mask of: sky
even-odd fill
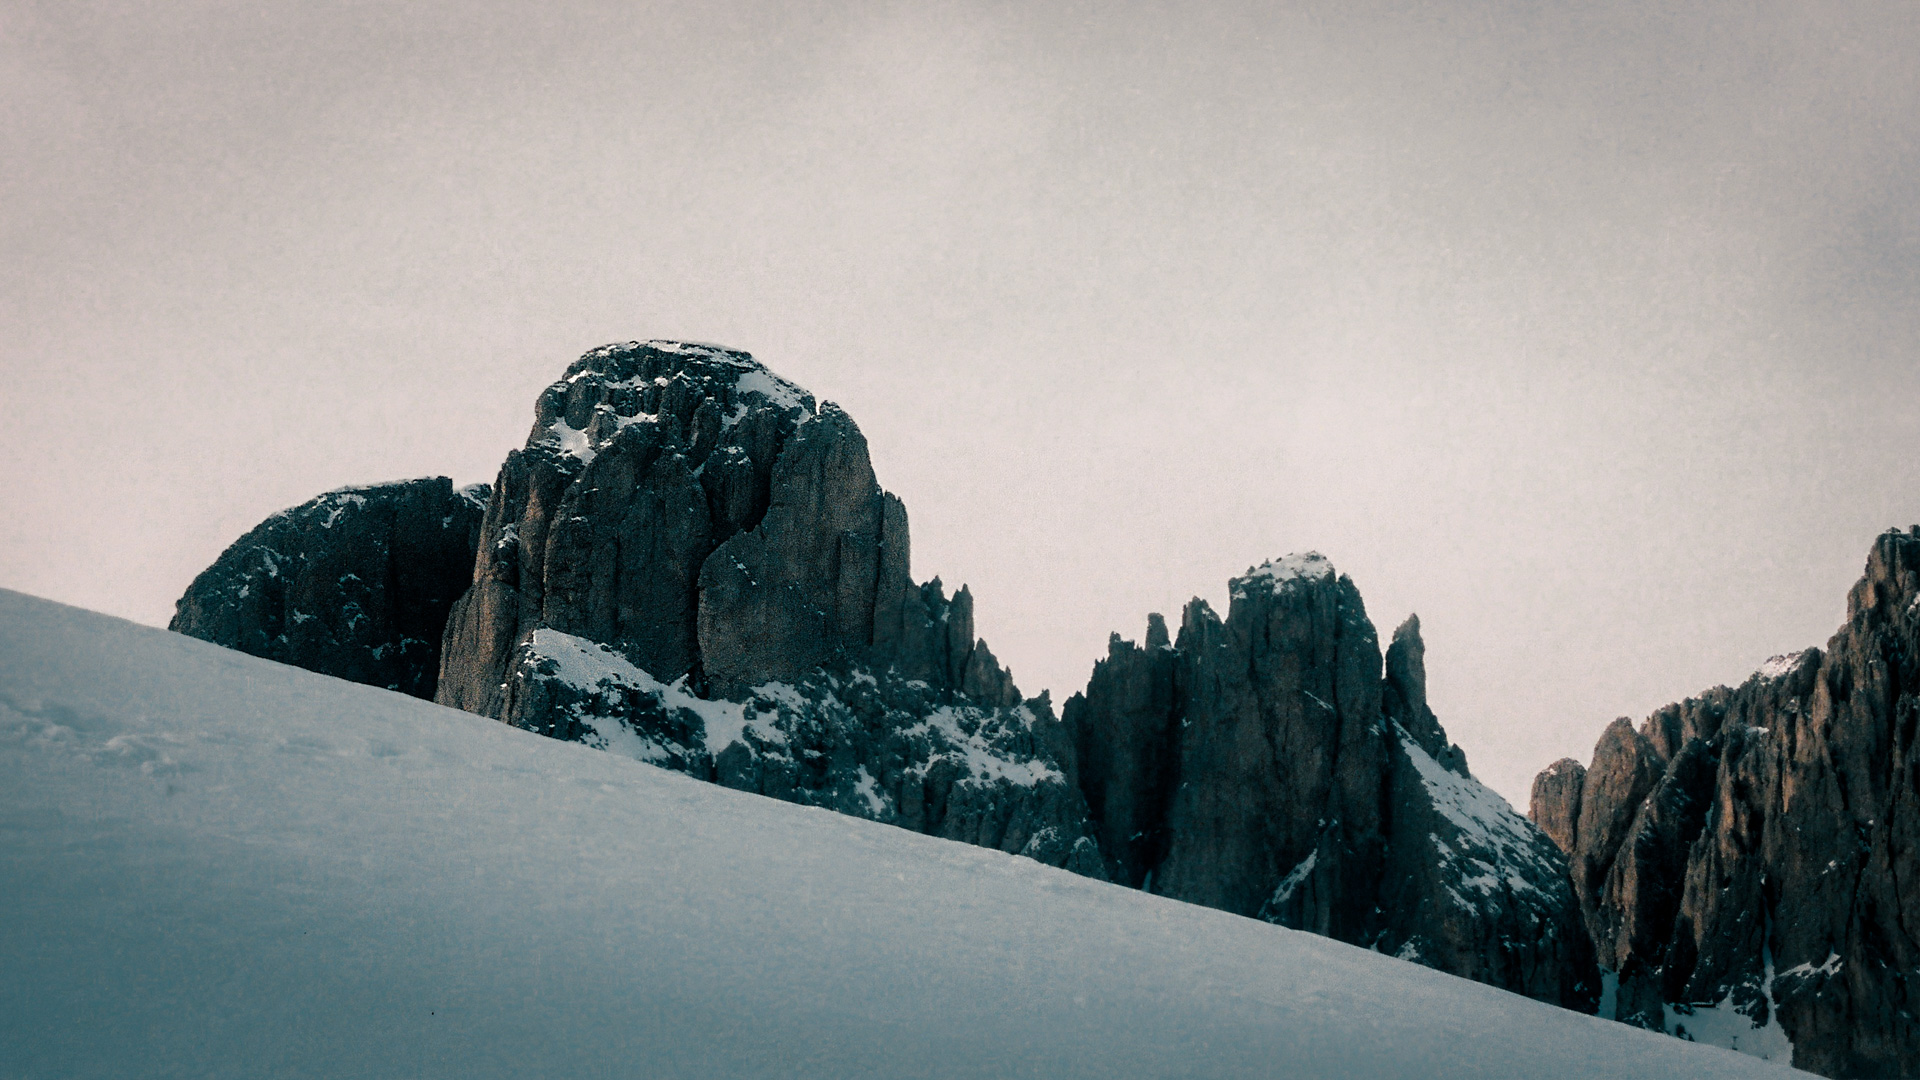
[[[1224,611],[1228,578],[1267,558],[1314,548],[1355,580],[1383,637],[1411,611],[1422,617],[1432,705],[1480,777],[1523,807],[1533,773],[1563,755],[1587,759],[1604,724],[1745,676],[1771,655],[1825,642],[1876,533],[1920,520],[1920,4],[1892,3],[786,3],[102,3],[5,0],[0,14],[0,508],[0,585],[161,626],[191,578],[266,514],[343,484],[434,474],[485,482],[528,433],[536,393],[593,345],[661,336],[741,347],[858,420],[882,483],[910,508],[915,573],[973,589],[978,628],[1027,693],[1077,691],[1114,630],[1132,638],[1197,594]]]

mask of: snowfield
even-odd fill
[[[180,636],[0,590],[0,1077],[1342,1077],[1747,1077],[1796,1074],[1756,1059],[1586,1017],[1322,938],[1085,879],[1010,856],[721,788],[581,745],[562,743],[422,701],[262,661]]]

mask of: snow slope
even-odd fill
[[[999,853],[734,791],[413,699],[266,662],[180,636],[0,590],[0,1076],[815,1077],[1745,1077],[1789,1074],[1755,1059],[1578,1015],[1326,939],[1111,886]]]

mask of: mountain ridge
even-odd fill
[[[912,580],[907,508],[880,485],[857,422],[736,349],[658,340],[593,348],[538,395],[528,440],[501,465],[473,546],[471,586],[450,606],[434,700],[558,738],[580,740],[725,785],[1011,852],[1169,896],[1358,943],[1570,1007],[1591,1010],[1600,990],[1558,848],[1473,777],[1428,705],[1418,619],[1403,623],[1385,650],[1353,583],[1316,552],[1272,558],[1231,581],[1225,619],[1200,600],[1187,605],[1176,639],[1151,615],[1147,651],[1116,644],[1058,718],[1048,695],[1025,698],[974,628],[971,592]]]

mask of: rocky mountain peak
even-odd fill
[[[716,407],[717,419],[724,427],[739,423],[752,409],[769,408],[798,423],[817,409],[812,394],[770,370],[749,353],[711,345],[664,340],[613,344],[590,350],[568,367],[562,377],[544,391],[536,403],[535,431],[557,424],[576,432],[587,430],[597,415],[612,415],[611,425],[671,421],[691,444],[695,416],[704,407]],[[554,432],[565,439],[565,430]]]
[[[1112,879],[1150,891],[1336,937],[1565,1005],[1589,1007],[1598,986],[1560,853],[1548,838],[1470,776],[1427,705],[1423,649],[1417,619],[1404,623],[1386,662],[1355,584],[1317,552],[1268,561],[1231,581],[1229,615],[1223,620],[1198,598],[1186,605],[1177,641],[1169,646],[1163,620],[1150,616],[1144,649],[1114,634],[1083,693],[1067,702],[1062,717],[1076,749],[1077,775]]]
[[[1574,758],[1563,758],[1550,765],[1535,777],[1531,792],[1529,818],[1540,826],[1562,851],[1571,854],[1580,810],[1580,801],[1586,777],[1586,767]]]
[[[957,627],[939,618],[967,605],[911,583],[905,507],[878,487],[859,428],[843,411],[773,373],[744,352],[668,340],[605,346],[588,352],[540,395],[527,445],[509,456],[483,529],[482,546],[491,556],[449,625],[460,646],[451,650],[442,702],[497,715],[512,653],[538,625],[612,645],[657,678],[682,678],[725,697],[766,679],[791,679],[834,656],[899,666],[937,686],[963,682],[974,647],[969,619]],[[978,672],[973,684],[1006,696],[1012,683]]]
[[[1113,635],[1086,688],[1055,718],[1047,695],[1026,700],[974,626],[974,594],[912,579],[907,509],[880,486],[856,421],[733,349],[652,340],[592,349],[539,395],[526,445],[509,454],[458,555],[467,585],[444,615],[435,700],[556,738],[575,740],[739,789],[1008,851],[1175,898],[1334,937],[1564,1005],[1590,1008],[1597,980],[1563,857],[1555,843],[1474,779],[1427,702],[1425,645],[1417,617],[1403,622],[1385,651],[1354,582],[1317,551],[1272,558],[1231,579],[1225,618],[1197,598],[1185,606],[1176,634],[1160,614],[1149,615],[1139,643]]]
[[[1172,647],[1166,622],[1163,616],[1157,612],[1148,614],[1148,625],[1145,637],[1145,648],[1150,649],[1166,649]]]
[[[1101,873],[1079,794],[1066,781],[1068,751],[1046,698],[1025,701],[986,643],[974,637],[973,594],[911,580],[907,510],[877,483],[864,437],[851,415],[773,373],[743,351],[651,340],[592,349],[540,395],[526,447],[507,456],[481,531],[482,564],[448,620],[439,701],[556,737],[584,740],[737,788],[848,812]]]
[[[1847,621],[1825,647],[1772,658],[1737,687],[1718,687],[1655,711],[1637,728],[1624,717],[1606,728],[1582,777],[1576,763],[1558,762],[1535,780],[1534,816],[1569,852],[1573,884],[1603,968],[1616,986],[1605,1015],[1688,1037],[1707,1038],[1832,1076],[1909,1075],[1920,1054],[1920,1025],[1909,973],[1920,966],[1920,915],[1909,887],[1920,846],[1920,813],[1912,796],[1920,757],[1920,528],[1884,532],[1871,546],[1862,577],[1849,593]]]
[[[1338,576],[1333,564],[1316,550],[1303,553],[1293,553],[1249,568],[1245,574],[1230,581],[1230,596],[1237,599],[1262,593],[1277,594],[1285,590],[1332,580]]]
[[[1418,614],[1410,615],[1395,631],[1384,658],[1383,706],[1387,715],[1418,745],[1439,764],[1463,777],[1470,776],[1463,748],[1449,742],[1437,718],[1428,706],[1426,694],[1425,646],[1421,635]]]

